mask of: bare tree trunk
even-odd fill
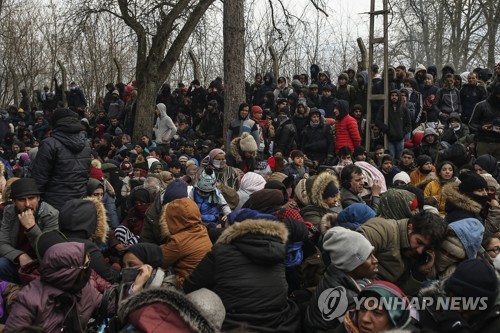
[[[358,37],[360,38],[357,38],[357,43],[360,50],[361,56],[361,61],[359,65],[358,63],[358,72],[365,70],[368,68],[368,55],[366,47],[362,38]],[[361,63],[361,67],[360,65]]]
[[[244,20],[244,0],[232,0],[224,2],[223,19],[224,58],[224,78],[225,84],[224,107],[224,138],[226,137],[226,133],[229,122],[236,117],[239,104],[245,101],[245,82],[244,84],[245,70],[244,66],[245,58],[245,50],[244,37],[245,33]],[[227,152],[229,147],[225,147]]]
[[[57,63],[61,71],[62,79],[62,99],[64,108],[68,108],[67,93],[66,95],[67,87],[67,82],[66,69],[62,62],[58,60]]]
[[[9,69],[9,70],[11,73],[13,81],[13,88],[14,93],[13,95],[14,99],[14,103],[18,108],[19,104],[19,84],[17,75],[15,71],[11,66]]]
[[[117,71],[117,83],[123,83],[122,78],[122,71],[121,64],[119,62],[117,58],[113,58],[113,61],[116,67]]]
[[[268,47],[271,57],[272,61],[273,73],[275,80],[277,80],[279,76],[279,60],[275,49],[273,45],[271,45]]]
[[[194,79],[198,79],[198,81],[201,77],[200,72],[200,67],[199,62],[196,56],[192,50],[189,50],[188,54],[193,64],[193,69]]]

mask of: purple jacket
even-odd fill
[[[83,243],[69,242],[54,245],[47,250],[42,260],[40,269],[44,282],[37,278],[19,292],[13,303],[11,312],[7,320],[4,332],[8,332],[16,328],[31,325],[42,325],[46,333],[61,332],[65,314],[59,312],[55,309],[56,305],[53,298],[64,293],[64,289],[73,285],[81,271],[79,267],[83,265],[85,256],[85,247]],[[95,309],[100,306],[102,295],[88,281],[81,291],[74,295],[77,300],[76,305],[81,324],[84,328]]]

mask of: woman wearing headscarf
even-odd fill
[[[240,209],[245,203],[249,198],[250,195],[256,191],[263,189],[266,184],[265,179],[260,175],[256,173],[252,172],[248,172],[242,177],[240,187],[237,193],[239,198],[239,202],[235,209]]]
[[[381,195],[381,200],[378,213],[379,212],[380,216],[387,219],[398,220],[407,218],[411,218],[418,210],[418,202],[416,198],[415,194],[405,190],[391,188],[386,192]]]
[[[205,167],[210,166],[214,171],[217,182],[238,190],[240,185],[240,180],[244,172],[234,167],[226,165],[226,153],[221,149],[214,149],[210,151],[209,155],[202,160],[201,164]],[[195,179],[193,179],[193,183],[196,183],[204,168],[199,168]]]

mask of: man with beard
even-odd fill
[[[500,84],[497,84],[493,89],[492,94],[485,100],[476,104],[469,125],[470,129],[477,133],[475,137],[477,142],[476,151],[477,156],[488,154],[494,156],[497,160],[500,159],[500,90]]]
[[[351,164],[344,167],[343,168],[340,175],[342,188],[340,194],[341,204],[343,209],[354,203],[365,203],[362,197],[360,196],[364,189],[365,181],[362,169],[358,165]],[[377,212],[380,204],[380,198],[381,186],[378,180],[376,178],[371,189],[372,193],[371,201],[369,205],[373,210]]]
[[[26,265],[36,258],[35,247],[35,243],[37,238],[41,233],[49,230],[58,229],[58,222],[59,212],[52,206],[42,201],[35,180],[31,178],[23,178],[13,182],[11,188],[11,197],[15,203],[6,207],[0,229],[0,280],[16,283],[20,283],[18,272],[19,268]]]
[[[439,216],[427,212],[423,212],[409,219],[395,220],[389,220],[377,217],[365,222],[358,230],[374,247],[374,255],[379,261],[379,279],[395,283],[408,295],[413,295],[421,289],[426,278],[432,271],[435,261],[435,249],[439,247],[446,235],[447,225]]]
[[[459,90],[455,88],[454,82],[454,78],[453,74],[449,73],[443,77],[443,84],[442,88],[437,91],[435,100],[432,106],[432,111],[436,117],[437,115],[441,121],[446,124],[448,123],[448,119],[451,113],[454,112],[461,114],[462,110]]]

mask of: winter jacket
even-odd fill
[[[62,207],[59,217],[59,230],[67,237],[69,241],[85,244],[86,250],[90,256],[90,267],[103,278],[112,283],[117,282],[120,278],[120,270],[107,262],[98,245],[106,242],[109,229],[106,217],[106,212],[103,205],[99,200],[90,197],[83,200],[72,200]]]
[[[197,205],[201,214],[201,221],[206,224],[212,227],[216,227],[219,222],[219,218],[221,214],[224,216],[229,215],[231,212],[227,203],[219,189],[215,189],[211,195],[215,196],[217,198],[217,202],[210,202],[209,197],[203,197],[197,192],[196,188],[193,187],[189,193],[188,197],[196,202]]]
[[[470,129],[476,132],[475,140],[479,142],[489,142],[500,143],[500,132],[490,131],[484,131],[482,128],[483,125],[492,125],[494,121],[498,121],[500,118],[500,104],[496,103],[492,98],[493,94],[489,98],[481,102],[477,103],[473,111],[469,124]]]
[[[305,312],[304,321],[305,332],[309,332],[313,333],[320,332],[327,332],[339,326],[341,322],[337,319],[328,321],[323,319],[323,315],[318,305],[319,298],[324,291],[331,288],[343,287],[345,290],[345,296],[348,301],[348,305],[347,308],[354,304],[354,298],[361,290],[360,286],[355,283],[355,280],[346,273],[336,267],[331,263],[325,272],[323,278],[319,283],[315,291]]]
[[[4,257],[14,262],[23,252],[18,249],[20,223],[18,219],[14,204],[13,204],[6,207],[4,210],[0,228],[0,257]],[[35,242],[38,236],[43,232],[58,229],[58,222],[59,212],[52,206],[40,200],[38,212],[36,214],[36,225],[29,231],[25,233],[33,249],[35,248]]]
[[[449,90],[442,88],[437,91],[435,100],[432,107],[433,112],[437,115],[443,113],[449,115],[453,112],[461,113],[462,111],[460,96],[459,90],[455,89]]]
[[[481,102],[487,98],[487,93],[485,88],[479,85],[474,85],[466,84],[461,87],[460,93],[460,99],[462,107],[462,112],[461,116],[463,120],[467,123],[472,115],[474,109],[477,103]]]
[[[342,187],[340,191],[341,204],[344,209],[352,204],[357,203],[361,203],[366,204],[366,203],[360,196],[355,194],[351,191],[348,189]],[[380,205],[380,197],[374,197],[372,196],[371,202],[369,206],[375,211],[378,212],[378,209]]]
[[[323,199],[323,193],[329,183],[333,182],[336,187],[339,188],[339,183],[337,178],[327,172],[324,172],[317,176],[314,180],[311,188],[311,192],[309,196],[309,201],[311,204],[304,207],[300,212],[305,221],[310,222],[315,226],[318,227],[320,223],[322,217],[328,212],[330,212],[330,208]]]
[[[124,111],[125,105],[122,99],[118,97],[112,99],[109,105],[107,114],[110,119],[116,118],[117,119],[121,122],[123,122],[124,116]]]
[[[296,146],[295,138],[297,133],[295,128],[290,118],[286,120],[286,121],[278,125],[275,133],[273,151],[281,151],[284,156],[289,156],[290,153]]]
[[[328,98],[326,98],[323,96],[321,96],[319,109],[321,109],[325,110],[325,118],[334,118],[334,114],[333,110],[335,103],[338,101],[333,95]]]
[[[398,90],[393,90],[390,94],[397,92],[399,96],[397,104],[395,105],[391,103],[389,104],[388,117],[387,121],[384,118],[384,114],[383,109],[379,110],[379,111],[375,120],[375,124],[379,127],[382,132],[387,134],[388,140],[392,142],[396,142],[400,141],[404,139],[405,135],[411,131],[411,120],[409,116],[409,112],[407,108],[401,105],[401,96]]]
[[[222,139],[223,135],[223,114],[216,108],[211,111],[207,110],[204,115],[197,130],[200,134],[206,138]]]
[[[206,229],[201,223],[201,213],[193,199],[186,198],[175,200],[164,206],[160,219],[160,229],[163,237],[169,237],[168,241],[164,244],[160,245],[162,250],[164,259],[163,268],[166,269],[171,265],[175,273],[178,285],[182,286],[185,278],[197,267],[199,263],[211,249],[212,245]]]
[[[83,107],[87,107],[87,102],[84,95],[82,90],[78,87],[71,89],[67,94],[68,107],[72,107],[76,110],[78,108]]]
[[[438,209],[441,216],[445,215],[445,208],[446,200],[442,193],[442,185],[440,180],[439,179],[435,179],[426,185],[426,186],[424,190],[424,196],[427,197],[433,197],[437,200],[438,204]]]
[[[361,139],[356,121],[353,117],[349,115],[348,104],[346,101],[340,100],[338,102],[340,113],[336,118],[335,129],[336,138],[335,147],[335,152],[337,155],[341,147],[348,146],[352,151],[361,144]]]
[[[450,144],[451,145],[455,143],[457,143],[464,144],[469,134],[469,130],[468,126],[460,121],[460,128],[456,130],[454,129],[449,127],[445,128],[442,136],[441,139],[442,142],[446,142]],[[460,119],[459,115],[455,113],[450,114],[450,118]]]
[[[286,254],[287,229],[283,224],[266,220],[247,220],[240,223],[235,223],[224,231],[212,249],[198,266],[185,281],[183,290],[187,293],[202,288],[206,288],[215,292],[221,299],[226,309],[226,317],[222,327],[222,331],[230,331],[239,329],[243,321],[247,330],[258,332],[298,332],[300,324],[297,306],[292,302],[287,300],[287,286],[284,261]]]
[[[30,325],[43,327],[44,332],[51,333],[61,332],[67,311],[63,312],[59,310],[56,298],[64,294],[68,298],[75,303],[76,309],[83,332],[94,311],[99,308],[103,296],[88,281],[81,290],[75,293],[66,290],[72,287],[81,274],[80,266],[84,264],[86,250],[84,245],[80,243],[70,242],[62,244],[57,244],[48,249],[43,258],[40,269],[41,277],[36,279],[22,289],[17,295],[15,299],[5,327],[5,332],[9,332],[17,328]]]
[[[321,163],[326,159],[327,155],[333,155],[334,148],[333,141],[333,137],[331,131],[331,127],[325,123],[324,118],[320,117],[320,124],[316,127],[312,127],[309,122],[305,128],[302,134],[302,139],[301,146],[303,150],[307,153],[308,158],[314,161],[318,161]],[[310,122],[310,116],[309,119]]]
[[[393,283],[400,287],[405,294],[410,296],[415,294],[423,285],[423,281],[418,280],[413,277],[411,271],[416,263],[415,259],[404,256],[402,251],[410,247],[408,235],[408,219],[396,220],[389,220],[377,217],[367,221],[357,230],[366,237],[375,248],[374,255],[378,260],[379,278]]]
[[[32,165],[32,176],[36,181],[38,188],[42,193],[42,199],[57,209],[61,208],[65,202],[71,199],[78,199],[83,198],[86,194],[86,188],[90,171],[91,155],[91,149],[83,131],[81,132],[79,126],[68,132],[57,129],[53,131],[51,136],[43,140],[40,144],[36,158]]]
[[[244,130],[248,130],[255,140],[258,148],[260,144],[258,125],[254,120],[250,119],[249,115],[243,119],[239,117],[235,119],[230,122],[226,137],[226,150],[229,150],[231,146],[231,142],[236,138],[241,136],[243,134]]]
[[[453,182],[444,185],[441,191],[445,201],[445,206],[444,210],[446,214],[445,218],[445,222],[450,223],[461,220],[467,218],[475,218],[481,221],[483,220],[479,214],[482,208],[482,206],[471,198],[464,194],[459,192],[458,188],[459,184],[458,182]]]
[[[157,144],[164,144],[169,143],[176,133],[177,129],[171,118],[167,114],[167,110],[165,104],[160,103],[156,105],[160,112],[153,129],[155,136],[155,140]]]

